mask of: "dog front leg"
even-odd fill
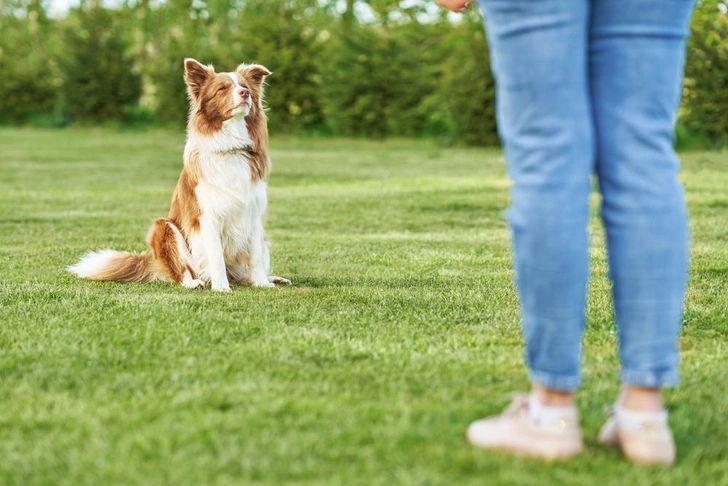
[[[263,260],[265,268],[265,273],[269,282],[275,285],[290,285],[293,283],[291,281],[285,278],[273,275],[271,275],[270,254],[270,243],[266,240],[264,240],[263,248],[264,252],[264,256]]]
[[[260,287],[274,287],[274,283],[270,282],[268,278],[269,256],[263,228],[262,224],[257,224],[251,239],[250,258],[250,278],[253,286]]]
[[[231,291],[228,281],[221,239],[221,232],[217,225],[213,222],[203,217],[200,221],[200,230],[207,259],[212,291],[229,292]]]

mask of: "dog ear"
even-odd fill
[[[194,59],[190,58],[186,58],[184,62],[185,72],[185,81],[188,87],[189,94],[192,99],[197,99],[204,84],[208,80],[214,75],[214,69],[210,66],[205,66]]]
[[[267,68],[261,65],[257,64],[240,64],[237,69],[238,74],[244,77],[254,84],[261,85],[266,77],[272,74]]]

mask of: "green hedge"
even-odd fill
[[[687,129],[702,137],[711,144],[728,144],[728,16],[720,13],[719,6],[722,2],[715,0],[704,0],[698,7],[693,18],[692,31],[687,54],[686,75],[681,120]]]
[[[60,19],[47,18],[40,2],[9,2],[0,7],[0,123],[69,122],[172,123],[182,127],[188,114],[182,64],[186,56],[230,70],[240,62],[260,62],[272,70],[267,95],[272,133],[321,133],[380,138],[395,136],[425,136],[468,145],[497,145],[494,86],[481,19],[476,8],[454,22],[447,16],[423,15],[424,2],[401,9],[398,3],[373,3],[372,17],[359,21],[336,10],[336,3],[313,0],[248,0],[244,2],[168,0],[153,7],[149,2],[130,2],[117,9],[103,9],[96,1],[72,10]],[[728,18],[718,11],[719,0],[703,0],[694,15],[687,62],[684,103],[680,115],[679,140],[701,139],[713,144],[728,144]]]

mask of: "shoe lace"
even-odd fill
[[[522,393],[515,393],[510,396],[512,396],[512,400],[511,404],[507,407],[503,414],[505,416],[512,417],[516,416],[520,414],[524,411],[527,411],[529,406],[529,395]]]

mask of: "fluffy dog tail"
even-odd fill
[[[69,272],[83,278],[94,280],[130,282],[148,282],[163,279],[163,275],[157,270],[151,255],[147,252],[139,254],[109,250],[103,250],[96,252],[90,252],[83,256],[78,263],[67,268]]]

